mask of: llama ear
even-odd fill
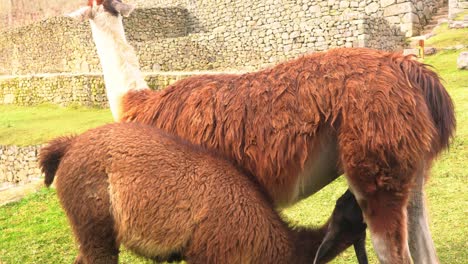
[[[80,22],[90,18],[91,16],[91,8],[87,6],[86,7],[82,7],[70,13],[66,14],[66,16],[74,19],[80,21]]]
[[[135,8],[135,6],[130,4],[126,4],[118,1],[112,1],[112,5],[118,13],[119,12],[122,16],[127,17],[132,13]]]
[[[316,253],[315,259],[314,260],[314,264],[317,264],[324,263],[328,260],[330,260],[330,256],[333,252],[335,247],[337,234],[335,233],[328,232],[323,240]]]

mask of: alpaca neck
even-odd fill
[[[125,35],[121,16],[119,16],[116,23],[111,25],[111,23],[99,25],[94,21],[90,20],[93,38],[101,64],[103,72],[106,91],[111,111],[115,121],[120,120],[122,112],[121,101],[123,95],[127,92],[133,90],[148,89],[148,86],[139,68],[139,64],[138,59],[132,46],[128,44]]]
[[[295,258],[294,263],[313,263],[316,254],[321,243],[325,236],[327,231],[328,222],[321,227],[317,229],[298,229],[293,231],[293,235],[295,251]]]

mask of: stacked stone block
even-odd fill
[[[73,105],[83,105],[93,107],[107,107],[108,105],[102,74],[44,74],[42,75],[28,75],[12,77],[4,77],[0,78],[0,104],[31,105],[35,105],[45,103],[51,103],[64,106]],[[161,89],[179,80],[195,74],[201,74],[201,72],[191,73],[193,72],[185,72],[181,73],[158,73],[148,74],[144,77],[152,89]]]
[[[24,147],[12,146],[0,146],[0,183],[8,182],[11,183],[21,183],[26,182],[32,178],[40,176],[40,171],[37,165],[37,156],[40,146],[28,146]]]

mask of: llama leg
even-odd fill
[[[408,226],[409,246],[412,258],[415,264],[424,263],[438,263],[438,259],[436,253],[433,241],[430,233],[423,190],[424,184],[424,174],[418,176],[415,185],[412,189],[408,206]]]
[[[84,264],[83,258],[81,254],[78,254],[78,255],[75,259],[73,263],[76,264]]]
[[[400,197],[398,194],[384,190],[380,190],[370,195],[363,194],[359,199],[359,203],[363,209],[363,213],[370,231],[373,245],[377,255],[381,263],[411,263],[411,259],[408,247],[406,225],[407,221],[406,212],[406,202],[404,197]]]
[[[68,217],[76,239],[79,245],[79,254],[75,260],[75,263],[95,263],[104,264],[118,263],[118,245],[114,229],[114,220],[109,210],[110,206],[109,196],[107,192],[107,183],[105,178],[97,173],[90,173],[94,178],[94,182],[87,182],[86,178],[64,176],[57,179],[57,190],[63,207]]]
[[[356,198],[363,212],[364,218],[369,228],[373,245],[377,255],[381,263],[411,263],[411,259],[407,239],[407,205],[412,179],[415,175],[413,167],[405,161],[401,161],[388,153],[382,154],[382,148],[371,149],[368,144],[364,144],[352,134],[348,139],[342,134],[340,150],[341,160],[349,186]]]
[[[119,252],[115,237],[111,228],[107,228],[100,225],[96,225],[86,231],[83,229],[78,232],[82,232],[78,236],[78,240],[80,244],[80,254],[77,259],[78,260],[81,256],[81,262],[74,262],[77,263],[88,263],[111,264],[118,264],[118,254]]]
[[[357,257],[358,261],[359,264],[368,264],[368,259],[366,250],[365,246],[366,242],[366,237],[365,230],[362,236],[359,240],[355,242],[353,246],[354,246],[355,253]]]

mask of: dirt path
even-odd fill
[[[0,190],[0,206],[2,206],[9,203],[15,202],[20,200],[27,195],[35,192],[44,186],[43,179],[41,178],[37,178],[32,180],[31,181],[31,182],[24,184],[16,186],[14,186]]]

